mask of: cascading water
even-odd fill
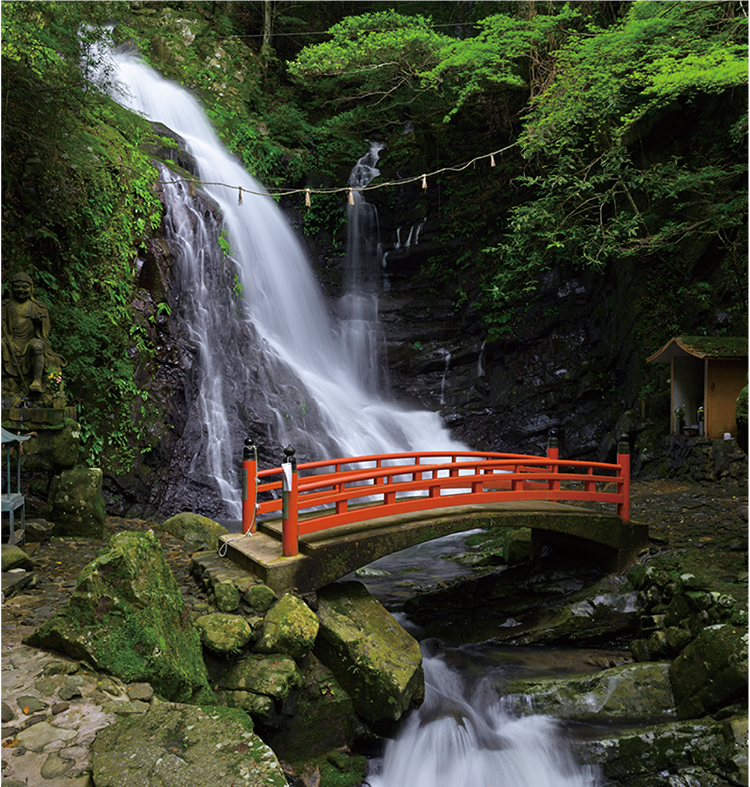
[[[491,642],[469,644],[465,620],[455,620],[455,627],[444,627],[445,642],[429,637],[400,610],[407,598],[413,597],[414,587],[453,581],[459,574],[467,578],[481,575],[482,569],[449,559],[472,550],[466,538],[479,531],[467,531],[426,542],[379,559],[346,578],[363,582],[371,593],[421,642],[425,680],[425,698],[420,708],[405,715],[395,738],[388,741],[381,757],[370,760],[370,772],[364,783],[370,787],[597,787],[602,783],[598,766],[579,765],[575,758],[575,733],[567,735],[560,721],[550,716],[532,715],[531,699],[515,694],[504,698],[503,687],[516,677],[555,673],[554,660],[546,658],[545,649],[494,648]],[[409,583],[404,582],[404,570],[408,570]],[[525,698],[530,706],[520,710]]]
[[[440,655],[424,655],[425,700],[422,706],[408,717],[397,738],[387,744],[380,772],[367,778],[370,787],[595,787],[600,783],[597,769],[578,766],[561,737],[556,720],[547,716],[514,717],[505,711],[501,697],[483,681],[472,691],[457,672],[448,665]],[[422,649],[429,650],[429,642]]]
[[[346,351],[340,329],[328,313],[301,246],[275,203],[224,149],[197,101],[185,90],[163,78],[131,53],[113,53],[114,79],[121,85],[116,100],[179,134],[196,161],[199,180],[206,181],[205,190],[218,206],[244,293],[244,302],[232,317],[243,325],[232,327],[222,318],[210,317],[216,293],[200,283],[215,276],[207,269],[212,257],[194,236],[183,244],[191,247],[194,283],[184,285],[185,297],[196,299],[187,310],[206,318],[191,327],[195,344],[201,349],[200,406],[188,417],[207,421],[192,430],[219,447],[204,450],[206,468],[192,468],[205,486],[211,477],[220,488],[225,510],[205,512],[236,518],[240,509],[240,486],[233,466],[238,465],[245,430],[238,403],[249,394],[242,386],[263,385],[251,392],[267,413],[270,440],[294,444],[300,458],[318,458],[418,450],[460,450],[434,412],[405,410],[375,394],[372,378],[357,360],[358,352]],[[231,334],[237,330],[258,356],[252,369]],[[190,202],[189,191],[169,188],[164,191],[175,213],[180,202]],[[196,213],[177,236],[201,218]],[[222,295],[231,304],[231,283]],[[244,189],[242,204],[238,204],[238,188]]]
[[[380,379],[380,346],[382,342],[382,333],[378,318],[378,294],[380,290],[382,250],[378,241],[379,235],[377,213],[375,207],[367,202],[359,191],[352,191],[352,203],[348,207],[347,236],[347,251],[344,280],[345,290],[341,305],[342,320],[341,324],[342,334],[350,366],[366,389],[374,392],[378,390]],[[354,188],[364,188],[380,173],[376,166],[382,144],[375,142],[353,168],[348,184]]]

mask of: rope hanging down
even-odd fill
[[[432,172],[396,181],[389,181],[357,188],[349,186],[317,189],[308,187],[291,189],[279,187],[269,187],[264,191],[255,191],[239,186],[218,182],[203,181],[190,178],[171,182],[190,182],[190,196],[194,196],[194,185],[202,186],[209,185],[225,187],[238,190],[238,204],[242,205],[242,192],[258,196],[289,196],[297,194],[305,194],[305,205],[311,207],[311,194],[331,194],[343,192],[347,193],[349,205],[354,204],[353,191],[362,192],[394,186],[401,186],[419,181],[423,190],[427,190],[427,179],[448,172],[461,172],[477,162],[489,158],[491,168],[496,166],[495,156],[517,146],[517,142],[493,152],[476,157],[465,163],[451,167],[444,167]]]

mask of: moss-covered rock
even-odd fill
[[[530,528],[518,528],[507,531],[504,535],[502,554],[504,560],[507,565],[514,565],[531,559],[533,554],[532,535]]]
[[[652,718],[675,714],[675,704],[669,677],[669,662],[650,662],[643,664],[632,664],[616,667],[588,676],[515,680],[504,687],[504,702],[510,703],[519,713],[528,714],[532,712],[527,699],[530,695],[533,701],[533,712],[573,719],[611,719],[641,717]]]
[[[227,690],[242,691],[248,691],[258,694],[265,694],[277,700],[284,700],[292,689],[299,687],[303,682],[294,660],[282,654],[252,654],[231,665],[220,681],[221,687]]]
[[[709,787],[725,784],[747,784],[741,778],[746,765],[747,737],[742,735],[742,720],[746,724],[746,715],[739,719],[671,722],[619,731],[614,735],[575,744],[580,758],[588,763],[600,766],[605,777],[611,784],[644,787],[661,787],[665,785],[699,785]]]
[[[318,593],[320,629],[315,652],[353,699],[357,712],[368,721],[397,720],[414,702],[422,703],[424,684],[421,653],[418,643],[402,628],[388,611],[359,582],[335,583]]]
[[[219,612],[233,612],[238,609],[240,600],[239,592],[232,582],[216,582],[213,586],[212,600]]]
[[[245,590],[242,597],[246,603],[261,615],[265,614],[277,598],[273,590],[265,584],[260,583],[249,585]]]
[[[317,617],[301,599],[288,592],[269,610],[264,619],[264,626],[259,641],[252,647],[255,651],[263,653],[285,653],[296,659],[301,659],[312,650],[320,626]]]
[[[237,653],[249,642],[253,635],[253,629],[243,617],[224,613],[216,613],[202,616],[196,619],[195,623],[199,631],[203,645],[215,652],[222,654]]]
[[[15,569],[22,569],[28,571],[33,570],[33,564],[29,555],[17,546],[9,544],[2,544],[2,571],[5,572]]]
[[[102,494],[102,470],[98,468],[75,468],[64,471],[54,479],[49,498],[50,519],[55,522],[55,536],[82,537],[100,539],[104,537],[105,510]]]
[[[312,758],[316,758],[329,752],[349,746],[365,732],[364,725],[355,713],[352,699],[342,687],[334,675],[314,654],[309,654],[299,666],[302,682],[295,704],[294,714],[288,718],[280,729],[270,732],[265,738],[281,758],[296,763],[300,762],[309,763]]]
[[[160,542],[152,531],[146,533],[124,532],[113,537],[110,547],[83,569],[69,603],[25,640],[26,644],[60,651],[74,658],[91,663],[95,668],[108,671],[127,682],[149,682],[162,697],[174,700],[212,701],[198,632],[192,624],[177,583],[164,557]]]
[[[182,787],[205,787],[209,785],[242,785],[246,787],[285,787],[287,783],[277,759],[272,750],[253,732],[251,720],[241,711],[217,707],[210,709],[165,703],[159,703],[145,714],[124,719],[99,732],[92,748],[93,777],[98,787],[142,787],[146,785],[178,785]]]
[[[295,711],[297,696],[297,690],[302,684],[302,678],[294,660],[282,654],[251,654],[232,663],[211,679],[219,686],[218,701],[230,707],[241,708],[252,716],[255,721],[266,729],[282,727]]]
[[[706,628],[682,652],[671,664],[669,674],[677,704],[678,716],[683,719],[697,718],[729,704],[736,699],[746,697],[748,685],[748,634],[728,624],[717,624]]]
[[[229,532],[226,528],[214,521],[204,516],[189,512],[184,512],[171,517],[164,522],[157,528],[183,540],[194,550],[209,550],[216,551],[219,547],[219,537]]]

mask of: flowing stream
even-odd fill
[[[194,159],[204,191],[217,203],[230,248],[244,301],[232,316],[232,281],[217,289],[215,249],[210,248],[211,231],[192,231],[206,219],[192,204],[187,183],[177,184],[164,190],[171,216],[184,215],[172,224],[174,236],[186,253],[179,262],[191,281],[183,284],[183,292],[190,303],[180,303],[190,321],[191,338],[199,353],[200,389],[189,418],[201,421],[195,432],[202,444],[190,470],[203,486],[218,485],[225,507],[224,516],[237,519],[240,509],[240,487],[237,475],[243,428],[241,404],[250,386],[264,413],[270,442],[295,445],[300,459],[313,459],[419,450],[459,450],[465,447],[453,441],[436,413],[404,409],[378,392],[376,295],[367,288],[351,292],[348,316],[339,323],[328,311],[304,251],[275,202],[222,145],[197,101],[183,88],[163,78],[133,54],[120,52],[112,54],[117,101],[180,134]],[[217,318],[217,300],[225,304]]]
[[[371,771],[365,783],[371,787],[597,787],[602,783],[598,768],[577,764],[561,723],[549,716],[535,715],[521,716],[504,702],[501,688],[510,676],[565,672],[564,659],[544,648],[499,648],[488,645],[452,644],[424,636],[401,612],[392,612],[421,642],[425,679],[425,699],[421,707],[404,718],[396,738],[387,742],[382,758],[370,761]],[[418,586],[432,586],[460,575],[471,577],[473,570],[445,557],[465,553],[468,532],[446,536],[388,555],[346,578],[361,580],[386,607],[394,611]]]

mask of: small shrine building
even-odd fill
[[[661,349],[646,360],[651,363],[671,363],[671,433],[676,434],[679,428],[677,409],[683,408],[685,429],[708,438],[721,439],[727,432],[735,438],[737,430],[735,415],[737,397],[748,381],[748,337],[677,336],[673,338]]]

